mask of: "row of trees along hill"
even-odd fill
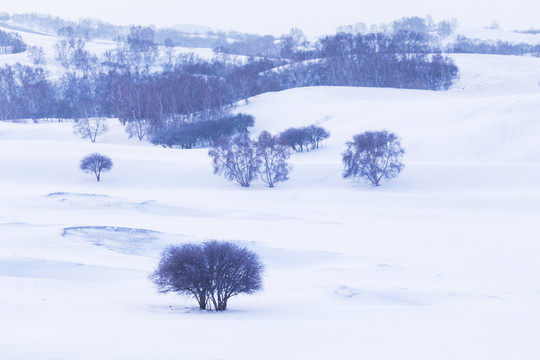
[[[401,30],[395,33],[351,34],[341,33],[323,38],[307,47],[292,46],[287,42],[282,42],[282,57],[262,57],[243,59],[221,54],[208,61],[192,55],[176,55],[172,41],[166,42],[166,46],[159,46],[153,28],[132,26],[127,36],[118,41],[117,47],[99,56],[86,49],[86,40],[70,27],[59,29],[55,56],[62,68],[62,73],[53,79],[48,72],[42,50],[34,47],[28,53],[32,65],[6,65],[0,68],[0,119],[31,119],[52,118],[81,120],[92,118],[117,117],[132,137],[156,139],[155,143],[170,145],[158,139],[162,133],[172,129],[177,132],[194,130],[188,124],[227,121],[230,109],[240,101],[261,93],[303,86],[329,85],[374,86],[443,90],[449,87],[458,75],[457,67],[446,57],[430,46],[427,38],[417,33]],[[174,145],[181,147],[207,146],[213,139],[198,139]]]
[[[270,187],[274,187],[276,183],[288,180],[288,176],[291,168],[287,161],[291,153],[290,147],[282,142],[279,136],[272,136],[268,131],[263,131],[255,141],[250,139],[248,135],[244,133],[233,136],[224,136],[217,139],[207,154],[212,158],[214,173],[224,175],[228,180],[235,181],[243,187],[249,187],[251,182],[258,177]],[[402,157],[405,151],[401,146],[398,136],[387,131],[368,131],[354,136],[352,141],[346,142],[347,150],[342,154],[344,167],[343,178],[365,178],[378,187],[382,178],[389,179],[396,177],[403,168]],[[111,158],[98,153],[93,153],[82,159],[80,165],[81,170],[87,173],[94,173],[99,183],[101,172],[111,170],[113,164]]]
[[[291,167],[287,162],[293,150],[298,152],[305,150],[319,148],[323,140],[329,137],[330,133],[320,126],[313,125],[300,128],[290,128],[275,136],[271,135],[268,131],[262,131],[256,140],[251,140],[247,131],[234,136],[221,136],[214,141],[208,153],[212,160],[215,174],[224,175],[228,180],[235,181],[243,187],[249,187],[254,179],[259,178],[270,187],[274,187],[276,183],[288,180]]]
[[[291,167],[287,162],[290,156],[291,152],[290,148],[286,145],[282,144],[278,136],[272,136],[268,131],[263,131],[258,137],[256,141],[251,140],[248,134],[239,134],[232,137],[221,137],[215,141],[208,154],[212,159],[212,163],[215,174],[224,175],[229,181],[235,181],[243,187],[249,187],[251,183],[254,179],[259,178],[270,187],[274,187],[276,183],[288,180]]]
[[[221,137],[213,145],[208,153],[211,158],[215,174],[224,175],[229,181],[235,181],[243,187],[249,187],[252,181],[258,177],[270,187],[274,187],[276,183],[288,180],[291,167],[287,162],[291,153],[291,147],[283,136],[287,132],[283,132],[278,136],[273,136],[264,130],[255,141],[250,139],[247,134],[241,134],[231,137]],[[401,146],[399,138],[396,134],[386,131],[368,131],[360,134],[354,135],[353,140],[346,143],[347,149],[342,155],[344,167],[343,178],[360,178],[368,180],[372,185],[379,186],[382,179],[391,179],[396,177],[402,170],[404,166],[402,158],[405,151]]]
[[[212,49],[230,45],[234,42],[235,54],[251,55],[255,56],[268,51],[273,43],[278,39],[270,35],[261,35],[245,33],[234,31],[215,31],[208,27],[191,25],[177,25],[173,27],[160,28],[150,27],[155,33],[156,41],[163,45],[169,42],[177,46],[192,48],[207,48]],[[5,12],[0,12],[0,25],[6,28],[44,33],[50,35],[56,35],[62,28],[72,28],[77,35],[86,40],[101,39],[114,41],[129,34],[130,26],[108,24],[98,19],[82,18],[75,21],[49,15],[32,13],[12,14]]]

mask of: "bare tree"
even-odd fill
[[[396,134],[385,131],[370,131],[354,136],[352,141],[346,143],[347,149],[342,155],[345,169],[343,174],[344,178],[353,177],[366,177],[373,185],[378,186],[382,178],[389,179],[396,177],[401,171],[405,165],[401,162],[404,151]]]
[[[231,138],[227,137],[222,137],[216,140],[213,146],[208,153],[213,160],[214,174],[223,174],[229,180],[238,182],[243,187],[249,187],[252,181],[256,178],[261,162],[256,153],[254,142],[250,140],[249,135],[245,134],[238,134]]]
[[[113,168],[113,163],[111,159],[104,155],[97,153],[93,153],[88,155],[81,160],[80,164],[80,168],[83,172],[88,173],[94,173],[98,182],[100,181],[101,172],[109,171]]]
[[[108,131],[107,120],[102,117],[89,117],[89,110],[85,104],[81,103],[78,106],[78,112],[81,117],[74,125],[74,132],[79,135],[83,138],[90,138],[91,142],[95,142],[97,137],[104,134]]]
[[[204,243],[203,247],[208,265],[208,273],[212,283],[210,294],[212,302],[216,311],[221,311],[226,310],[228,300],[232,297],[242,293],[249,294],[262,290],[262,273],[264,268],[257,254],[245,248],[230,242],[220,242],[215,240]]]
[[[242,293],[249,294],[262,290],[262,273],[264,268],[257,254],[245,248],[230,242],[223,242],[212,240],[199,245],[195,244],[186,244],[179,246],[170,246],[164,250],[156,270],[149,276],[150,280],[156,284],[161,293],[174,292],[188,296],[193,296],[197,301],[201,310],[213,308],[217,311],[222,311],[227,309],[228,300],[232,297]]]
[[[68,71],[78,72],[80,75],[88,76],[98,63],[98,59],[97,56],[91,54],[90,51],[86,50],[86,40],[77,35],[74,29],[70,26],[58,29],[58,39],[55,44],[56,54],[56,60],[60,62],[61,66]]]
[[[36,66],[45,66],[46,64],[46,60],[43,48],[42,47],[34,46],[30,46],[27,48],[28,54],[28,58],[33,65]]]
[[[131,67],[134,72],[137,73],[141,70],[148,72],[154,63],[158,55],[158,47],[155,41],[155,32],[151,27],[131,26],[129,34],[127,36],[126,42],[128,59]]]
[[[140,140],[138,141],[142,141],[147,134],[149,129],[149,123],[148,119],[144,118],[139,118],[130,121],[127,123],[126,130],[129,136],[129,138],[131,138],[135,136]]]
[[[149,113],[153,100],[150,92],[149,85],[141,84],[133,84],[126,90],[126,104],[129,109],[128,114],[128,122],[126,127],[126,131],[129,135],[129,139],[135,136],[141,141],[147,134],[150,127]]]
[[[54,97],[54,90],[52,85],[47,79],[47,73],[45,69],[40,67],[34,67],[23,65],[18,63],[12,67],[13,69],[16,81],[20,84],[18,96],[22,100],[22,114],[30,117],[36,124],[39,119],[45,117],[49,113],[50,99]]]
[[[0,97],[0,120],[6,120],[10,118],[12,111],[12,107],[10,102],[9,99]]]
[[[181,246],[170,246],[164,250],[157,268],[150,276],[150,280],[156,284],[160,293],[175,292],[182,295],[193,296],[197,301],[201,310],[207,309],[210,291],[210,278],[208,272],[208,267],[203,248],[199,245],[191,244],[185,244]]]
[[[279,137],[273,136],[268,131],[263,131],[259,136],[256,143],[255,143],[257,155],[261,160],[260,175],[261,180],[270,187],[274,187],[277,182],[282,182],[288,180],[288,176],[291,168],[287,162],[291,153],[290,147],[287,146],[280,143]]]

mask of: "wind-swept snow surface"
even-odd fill
[[[0,122],[0,320],[0,357],[7,359],[231,359],[537,359],[540,318],[540,141],[540,58],[462,55],[454,57],[461,70],[461,80],[448,92],[329,87],[297,89],[258,96],[237,110],[256,116],[254,135],[265,129],[275,134],[289,127],[317,124],[332,132],[321,149],[292,155],[291,179],[271,190],[258,183],[246,190],[213,174],[207,149],[181,150],[163,149],[127,138],[118,122],[110,119],[111,131],[92,144],[73,135],[70,123],[17,124]],[[264,293],[233,298],[226,313],[199,312],[194,300],[158,294],[146,277],[156,266],[161,249],[168,244],[204,241],[210,239],[237,241],[258,252],[266,266]],[[379,187],[342,179],[341,153],[347,140],[358,132],[387,129],[400,135],[406,149],[404,173]],[[78,170],[79,159],[94,151],[110,156],[116,165],[99,182]]]

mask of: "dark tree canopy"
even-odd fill
[[[213,240],[200,244],[186,244],[179,246],[171,246],[164,250],[157,268],[150,276],[150,280],[156,284],[161,293],[176,292],[182,295],[193,296],[197,301],[201,310],[214,308],[217,312],[226,310],[228,301],[231,297],[242,293],[249,294],[262,290],[262,278],[263,266],[257,254],[245,248],[230,242],[222,242]]]
[[[285,145],[290,146],[294,151],[303,152],[305,146],[306,150],[309,142],[309,136],[306,131],[304,131],[300,128],[289,128],[280,133],[280,142]]]
[[[101,172],[109,171],[113,168],[113,163],[111,159],[104,155],[97,153],[93,153],[86,156],[81,160],[80,165],[81,170],[86,173],[94,173],[98,182],[100,181]]]
[[[188,149],[199,146],[211,146],[215,141],[221,137],[228,137],[237,134],[245,134],[249,133],[248,127],[254,127],[254,117],[250,115],[240,113],[235,115],[223,115],[214,120],[200,120],[195,118],[191,121],[187,120],[181,123],[179,122],[171,126],[160,129],[153,133],[151,141],[153,144],[160,145],[164,147],[178,147],[184,149]]]
[[[385,131],[369,131],[354,136],[352,141],[346,143],[347,149],[343,154],[343,161],[345,169],[343,174],[344,178],[352,177],[365,178],[369,180],[373,185],[378,186],[382,178],[389,179],[394,178],[400,173],[404,166],[402,162],[402,157],[404,153],[396,134]]]
[[[309,148],[314,149],[319,148],[323,140],[329,138],[330,134],[327,130],[322,127],[314,125],[312,125],[299,128],[289,128],[280,133],[279,137],[282,144],[289,146],[294,150],[301,153],[304,149],[308,150]]]

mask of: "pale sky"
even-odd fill
[[[208,26],[216,30],[236,30],[253,33],[279,35],[286,33],[293,27],[301,29],[308,35],[332,34],[338,26],[363,22],[369,25],[392,21],[405,16],[421,16],[431,15],[435,21],[457,18],[460,25],[481,28],[489,25],[496,20],[502,28],[510,30],[519,29],[540,28],[540,0],[368,0],[276,0],[268,1],[246,0],[152,0],[148,1],[128,0],[93,0],[87,1],[63,0],[15,0],[1,5],[0,10],[10,13],[22,13],[31,12],[47,14],[75,20],[82,17],[97,18],[114,24],[170,26],[176,24],[192,24]]]

